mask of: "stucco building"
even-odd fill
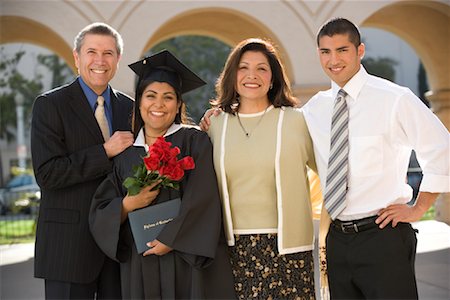
[[[73,39],[80,29],[91,22],[100,21],[110,24],[122,34],[126,46],[120,68],[112,83],[115,88],[133,94],[134,77],[126,65],[136,60],[157,43],[178,35],[202,35],[216,38],[232,46],[244,38],[257,36],[269,38],[278,44],[296,95],[304,102],[319,90],[328,88],[330,82],[321,69],[316,51],[315,35],[320,26],[330,17],[341,16],[348,18],[360,26],[368,26],[387,30],[401,37],[412,46],[422,61],[428,74],[429,91],[428,98],[433,110],[446,126],[450,129],[450,5],[448,0],[408,1],[399,0],[373,1],[294,1],[280,0],[242,1],[184,0],[170,1],[67,1],[0,0],[0,44],[11,43],[30,43],[50,49],[64,59],[75,70],[72,54]],[[450,221],[449,195],[444,195],[438,204],[446,208],[439,210],[440,218]]]

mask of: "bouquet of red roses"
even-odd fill
[[[162,181],[153,189],[157,189],[161,187],[179,188],[179,181],[183,178],[185,170],[189,170],[194,168],[195,164],[192,157],[188,156],[178,160],[177,157],[181,150],[177,147],[172,147],[171,143],[166,141],[163,137],[158,137],[154,144],[149,147],[149,151],[147,156],[143,157],[143,163],[133,167],[134,175],[131,177],[126,178],[123,184],[128,190],[130,196],[138,194],[143,187],[148,186],[157,181]]]

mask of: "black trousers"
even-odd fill
[[[331,299],[418,299],[417,287],[414,267],[417,241],[416,232],[409,223],[400,223],[393,229],[390,224],[382,230],[376,226],[368,230],[356,233],[344,233],[331,226],[326,239],[328,275]]]
[[[45,280],[45,299],[66,299],[121,299],[121,288],[119,264],[106,257],[105,262],[97,280],[91,283],[85,284],[52,280]]]

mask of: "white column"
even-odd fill
[[[16,107],[17,127],[17,148],[18,164],[19,168],[24,169],[26,168],[26,160],[27,152],[25,143],[24,132],[24,99],[22,94],[18,93],[15,98]]]

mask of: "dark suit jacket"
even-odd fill
[[[71,83],[38,96],[34,103],[31,132],[31,147],[34,172],[42,193],[38,221],[35,250],[35,276],[46,279],[79,283],[90,283],[96,279],[104,262],[105,256],[96,244],[89,231],[88,216],[92,197],[98,186],[112,169],[112,161],[108,158],[102,145],[104,141],[99,127],[93,113],[77,79]],[[125,94],[111,89],[112,117],[113,131],[131,129],[131,115],[133,100]]]

